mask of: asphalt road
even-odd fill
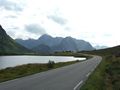
[[[79,89],[81,86],[85,81],[91,73],[96,67],[100,62],[102,58],[98,56],[94,56],[93,58],[88,60],[71,65],[60,68],[55,69],[40,73],[25,77],[1,83],[0,84],[0,90],[79,90]]]

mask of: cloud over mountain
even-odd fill
[[[37,24],[28,24],[30,25],[26,25],[25,28],[26,31],[34,34],[41,35],[45,34],[46,32],[46,30],[41,26]]]
[[[53,20],[55,22],[61,25],[65,25],[67,21],[67,20],[61,17],[57,16],[50,15],[49,17],[48,15],[48,18]]]
[[[118,12],[120,7],[120,0],[114,0],[116,1],[110,0],[0,0],[0,24],[5,28],[9,35],[13,38],[18,38],[27,39],[31,38],[35,39],[39,38],[39,36],[46,33],[46,32],[50,35],[55,37],[56,36],[62,37],[71,36],[78,39],[82,39],[91,42],[94,46],[96,45],[115,46],[120,44],[120,40],[117,38],[120,38],[119,31],[120,33],[120,26],[119,28],[120,22],[120,12]],[[14,27],[18,27],[19,28],[13,30]],[[33,24],[37,24],[37,26],[35,25],[30,25]]]

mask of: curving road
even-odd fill
[[[91,73],[96,67],[100,62],[103,59],[99,56],[94,56],[94,57],[88,60],[74,64],[60,68],[55,69],[40,73],[25,77],[1,83],[0,84],[0,90],[79,90],[79,89],[81,86],[85,81]]]

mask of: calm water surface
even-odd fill
[[[54,61],[55,62],[63,62],[77,60],[85,60],[85,58],[77,58],[70,56],[65,57],[67,56],[0,56],[0,69],[3,69],[9,67],[13,67],[19,65],[31,63],[46,63],[50,60]]]

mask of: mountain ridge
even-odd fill
[[[27,48],[31,49],[35,51],[38,51],[37,48],[39,49],[41,48],[42,50],[42,48],[38,46],[42,46],[43,48],[43,44],[45,49],[45,45],[47,49],[48,47],[51,48],[51,52],[54,51],[52,52],[59,51],[85,51],[94,50],[94,49],[90,43],[86,41],[73,38],[69,36],[64,38],[62,37],[53,37],[49,35],[45,34],[43,35],[36,40],[34,39],[29,40],[28,38],[28,40],[16,39],[16,43],[17,42],[22,45],[26,47]],[[32,45],[33,44],[35,45]],[[43,51],[44,53],[44,50]]]

